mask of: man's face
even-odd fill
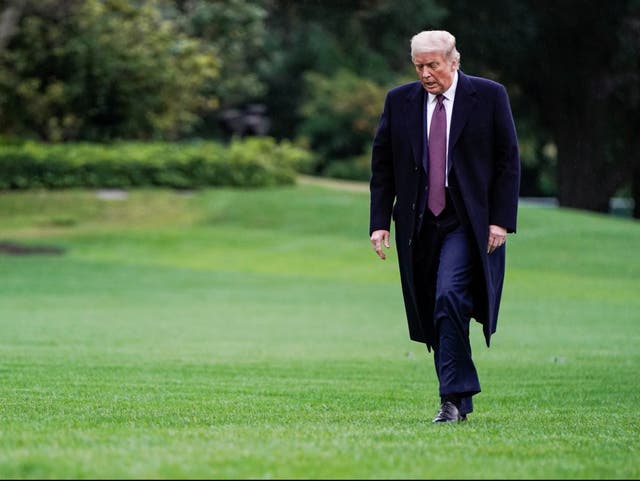
[[[413,60],[419,79],[422,83],[424,89],[435,96],[443,93],[451,87],[457,66],[457,61],[448,61],[442,53],[434,52],[416,54]]]

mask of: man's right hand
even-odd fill
[[[390,236],[390,232],[386,230],[375,230],[371,235],[371,241],[373,248],[378,255],[382,260],[386,260],[386,256],[382,248],[383,243],[387,249],[390,248],[389,238]]]

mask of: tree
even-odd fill
[[[527,110],[527,117],[535,120],[538,137],[543,138],[549,135],[557,147],[557,194],[560,205],[602,212],[609,211],[609,200],[632,176],[632,159],[637,157],[630,143],[620,143],[621,136],[637,119],[638,53],[637,25],[640,19],[637,0],[619,0],[598,3],[585,0],[570,0],[559,2],[555,0],[494,0],[473,6],[476,14],[471,18],[461,16],[452,18],[452,24],[468,56],[480,59],[486,70],[490,66],[493,76],[509,84],[518,97],[517,108]],[[459,0],[452,5],[451,11],[458,11],[468,2]],[[635,26],[636,39],[627,37],[630,26]]]
[[[266,45],[268,36],[273,34],[267,30],[266,22],[267,12],[263,0],[232,0],[222,1],[200,0],[172,0],[174,16],[183,31],[191,37],[196,38],[214,52],[219,66],[219,76],[203,85],[204,92],[215,97],[219,102],[218,108],[203,115],[202,120],[195,133],[202,136],[212,136],[227,139],[233,136],[253,132],[257,135],[268,133],[270,124],[264,103],[266,88],[264,72],[270,72],[274,51],[268,51]]]
[[[14,1],[7,2],[0,11],[0,51],[2,51],[7,43],[17,30],[17,24],[25,5],[26,1],[24,0],[12,0]]]
[[[315,167],[317,173],[321,173],[331,161],[346,159],[363,154],[371,143],[386,91],[380,86],[366,78],[362,78],[347,70],[340,70],[332,78],[313,72],[308,72],[305,77],[305,82],[310,93],[301,103],[300,111],[303,118],[297,133],[308,139],[312,150],[321,157]]]
[[[265,4],[268,12],[267,25],[270,32],[266,49],[274,54],[269,68],[261,73],[267,85],[265,99],[270,111],[278,121],[274,123],[274,135],[281,137],[292,137],[297,135],[303,116],[301,106],[314,92],[307,89],[310,84],[303,80],[309,71],[330,78],[335,77],[338,71],[348,71],[364,80],[389,88],[410,69],[409,39],[418,30],[435,25],[446,15],[446,9],[437,5],[435,0],[407,0],[400,2],[393,0],[359,0],[346,2],[339,0],[315,0],[310,1],[286,0],[267,0]]]
[[[616,53],[617,68],[619,72],[617,76],[626,87],[615,91],[614,111],[621,113],[614,116],[616,122],[613,134],[618,141],[613,152],[614,158],[629,169],[625,174],[629,193],[634,201],[633,217],[640,219],[640,137],[637,132],[640,124],[640,2],[636,1],[631,4],[628,15],[623,19],[622,28],[619,33],[621,47]]]
[[[162,1],[149,0],[140,5],[132,0],[67,0],[26,0],[16,27],[0,52],[0,123],[4,132],[20,136],[31,136],[50,141],[75,140],[107,140],[125,138],[177,138],[187,133],[200,119],[200,113],[217,106],[216,98],[204,95],[202,85],[218,77],[218,65],[214,53],[201,43],[181,32],[175,23],[161,14]]]
[[[207,45],[215,53],[219,66],[219,76],[207,87],[219,100],[222,107],[240,104],[260,98],[265,92],[265,85],[260,73],[269,68],[270,54],[266,49],[266,39],[269,34],[265,25],[267,13],[261,1],[252,0],[230,0],[224,1],[196,0],[185,1],[175,0],[178,13],[178,21],[183,29],[190,37],[197,38]]]

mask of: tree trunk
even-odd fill
[[[589,113],[563,112],[564,121],[555,124],[555,137],[558,155],[557,164],[557,179],[558,201],[561,206],[600,212],[609,212],[609,200],[615,192],[618,183],[619,173],[607,160],[606,151],[607,140],[597,126],[601,122],[592,109]]]
[[[20,15],[22,8],[24,5],[24,1],[16,1],[4,8],[0,13],[0,51],[3,50],[6,45],[17,30]]]
[[[633,210],[632,214],[635,219],[640,219],[640,155],[637,151],[633,153],[637,156],[634,160],[632,169],[631,188],[631,193],[634,204]]]

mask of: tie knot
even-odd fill
[[[439,94],[436,96],[437,106],[439,108],[443,106],[444,97],[443,94]]]

